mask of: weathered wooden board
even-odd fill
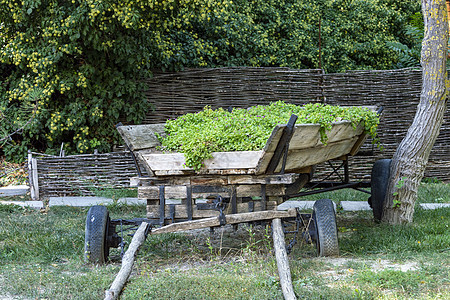
[[[294,173],[285,173],[287,174],[263,175],[256,176],[254,175],[208,175],[186,176],[147,177],[132,177],[130,180],[130,186],[140,187],[166,185],[190,185],[194,186],[201,185],[213,185],[217,186],[224,185],[247,184],[292,184],[298,179],[299,175]],[[311,171],[305,169],[302,173],[308,173]]]
[[[121,126],[117,127],[117,130],[131,150],[134,151],[153,148],[160,145],[160,143],[156,135],[159,134],[165,136],[164,128],[164,124],[149,124],[147,125],[133,125]]]
[[[238,185],[236,188],[236,197],[257,197],[261,196],[261,184],[256,184],[252,185]],[[165,186],[164,192],[165,196],[165,199],[187,199],[187,186]],[[219,190],[213,190],[213,189],[202,191],[192,193],[192,198],[208,198],[212,196],[216,197],[219,195],[223,197],[230,197],[231,187],[227,188],[226,187]],[[159,200],[159,186],[146,186],[138,188],[138,199]],[[284,185],[271,185],[266,185],[266,196],[283,196],[286,189]]]
[[[253,175],[232,175],[228,176],[228,183],[231,184],[291,184],[298,179],[299,175],[294,173],[287,173],[289,174],[266,175],[255,176]]]
[[[353,138],[327,144],[327,145],[320,144],[318,147],[294,150],[289,150],[286,162],[285,171],[288,172],[294,172],[307,166],[311,166],[323,162],[340,157],[349,153],[358,139],[358,136],[354,136]],[[263,174],[266,170],[273,153],[264,153],[260,161],[260,163],[256,171],[256,174]],[[275,171],[276,172],[280,172],[282,163],[281,160]]]
[[[259,201],[253,201],[255,202],[243,203],[237,203],[237,213],[245,213],[251,210],[255,211],[259,211],[263,210],[262,203]],[[219,212],[215,210],[199,210],[197,205],[193,205],[193,219],[205,218],[209,217],[218,216]],[[160,206],[156,204],[152,205],[147,205],[147,218],[152,219],[159,219],[160,215]],[[188,217],[186,205],[177,204],[173,206],[175,207],[175,212],[174,219],[185,219]],[[266,206],[266,210],[274,210],[277,206],[277,201],[267,201]],[[170,205],[165,205],[165,218],[171,218],[170,213]],[[227,210],[223,213],[227,214],[231,213],[231,205],[228,205]]]
[[[300,174],[290,173],[285,174],[265,175],[254,176],[256,175],[208,175],[186,176],[147,177],[134,177],[130,178],[130,186],[139,187],[165,185],[190,185],[195,186],[202,185],[206,186],[207,185],[217,186],[226,185],[251,184],[293,184],[298,178]],[[303,173],[309,173],[309,170],[304,170]]]
[[[166,199],[186,199],[187,195],[187,187],[185,186],[165,186],[164,190],[165,198]],[[138,188],[138,198],[141,199],[152,199],[154,200],[159,199],[159,186],[149,186],[147,187],[142,187]]]
[[[255,168],[262,153],[262,151],[235,151],[233,152],[216,152],[212,153],[212,158],[208,159],[204,161],[205,169],[225,170],[230,169],[250,169]],[[154,172],[167,170],[174,171],[193,171],[193,169],[186,166],[184,154],[180,153],[169,153],[165,154],[149,153],[147,154],[142,154],[142,157]]]
[[[260,184],[257,184],[253,185],[238,185],[236,188],[237,197],[248,197],[261,196],[261,186]],[[266,185],[266,196],[281,196],[285,195],[285,191],[286,189],[284,185]]]
[[[247,213],[234,214],[226,216],[226,224],[234,224],[257,221],[262,220],[268,220],[276,218],[283,218],[294,217],[297,213],[295,209],[291,209],[287,211],[263,211]],[[211,227],[220,226],[220,220],[216,217],[211,217],[211,218],[175,223],[152,230],[150,234],[157,234],[166,233],[189,230],[203,228]]]
[[[322,145],[319,131],[321,126],[317,124],[298,124],[295,125],[293,134],[290,142],[289,149],[294,150],[298,149],[313,148]],[[354,136],[363,134],[363,128],[361,124],[354,128],[349,121],[341,121],[333,124],[332,129],[326,132],[328,139],[328,143],[331,143],[345,139],[348,139]],[[265,146],[263,149],[266,153],[274,152],[286,126],[285,124],[281,125],[277,125],[274,129]]]
[[[156,171],[155,170],[154,175],[159,176],[176,176],[197,175],[244,175],[253,174],[255,173],[255,169],[224,169],[220,170],[214,169],[207,169],[203,168],[196,172],[193,170],[184,171],[182,170],[166,170]]]

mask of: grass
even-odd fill
[[[338,221],[341,258],[316,258],[314,246],[299,242],[289,256],[294,289],[297,296],[307,299],[448,299],[450,295],[449,269],[450,263],[450,208],[428,211],[416,208],[414,224],[395,226],[373,223],[370,212],[338,212]],[[170,234],[150,236],[139,252],[133,273],[122,295],[122,299],[283,299],[278,281],[277,268],[272,252],[270,233],[264,226],[250,227],[242,223],[236,232],[230,227],[218,229],[211,236],[208,229],[194,231],[184,234]],[[112,251],[112,261],[104,266],[95,266],[83,263],[84,226],[87,208],[53,207],[45,213],[9,205],[0,205],[0,297],[13,297],[29,299],[101,299],[120,269],[119,250]],[[144,217],[145,206],[129,206],[116,204],[108,207],[111,218],[125,218]],[[450,186],[441,184],[427,184],[421,186],[421,194],[428,197],[424,202],[431,202],[437,196],[448,195]],[[339,200],[349,197],[347,190],[332,194]]]

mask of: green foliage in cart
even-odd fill
[[[214,110],[206,106],[202,111],[195,113],[188,113],[174,120],[167,121],[165,127],[166,137],[160,137],[162,145],[161,149],[165,151],[172,151],[184,153],[187,166],[197,170],[201,168],[205,159],[210,158],[212,152],[239,151],[248,151],[259,150],[263,148],[276,125],[286,124],[293,113],[298,116],[296,124],[319,124],[322,143],[326,144],[328,138],[325,131],[331,129],[332,123],[347,120],[355,127],[363,121],[365,130],[376,140],[376,130],[379,123],[378,115],[369,109],[361,107],[344,107],[310,103],[302,106],[279,101],[266,105],[253,106],[247,109],[235,108],[230,112],[221,108]]]

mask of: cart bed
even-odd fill
[[[150,124],[147,125],[119,126],[118,130],[131,150],[135,152],[150,174],[157,176],[187,175],[191,174],[208,175],[246,174],[257,175],[265,174],[284,131],[287,125],[276,125],[263,150],[253,151],[213,152],[211,158],[204,161],[204,167],[197,171],[185,166],[184,153],[160,153],[155,148],[160,145],[157,134],[164,136],[164,124]],[[321,163],[347,155],[354,155],[359,149],[367,137],[361,123],[354,129],[349,120],[333,123],[332,129],[326,132],[328,139],[326,146],[321,142],[319,130],[320,126],[316,124],[301,124],[295,125],[289,148],[284,172],[298,173],[306,167]],[[275,169],[275,174],[281,170],[281,161]]]

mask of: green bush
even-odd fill
[[[84,153],[97,149],[110,152],[112,144],[120,142],[114,126],[118,122],[140,123],[150,108],[143,94],[144,83],[140,80],[149,77],[153,69],[180,70],[186,67],[255,66],[282,66],[294,68],[322,68],[328,72],[338,72],[351,69],[385,69],[395,67],[400,56],[386,45],[386,41],[406,43],[408,39],[405,29],[408,17],[419,11],[419,2],[411,0],[398,2],[391,0],[368,1],[360,0],[260,0],[252,1],[234,0],[135,0],[131,1],[105,0],[68,1],[56,0],[0,0],[0,147],[9,160],[22,160],[28,148],[55,154],[63,144],[67,153]],[[23,127],[24,129],[8,138],[9,134]]]

